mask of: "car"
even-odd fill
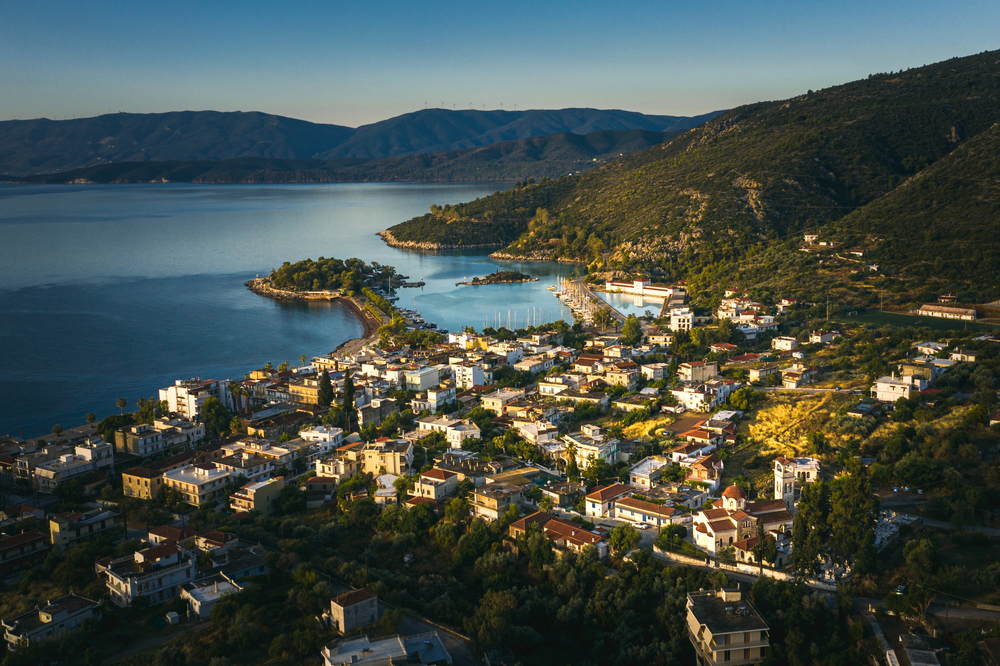
[[[649,529],[649,526],[645,524],[637,524],[635,529],[641,530],[645,530]]]

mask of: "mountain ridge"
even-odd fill
[[[182,111],[153,114],[108,114],[87,119],[61,120],[38,119],[0,122],[0,172],[16,176],[58,172],[116,162],[167,161],[218,161],[247,157],[294,159],[381,158],[429,152],[442,152],[569,131],[580,135],[601,130],[622,130],[679,131],[713,117],[718,111],[694,117],[646,115],[629,111],[585,109],[493,111],[426,109],[355,128],[316,123],[259,112]]]

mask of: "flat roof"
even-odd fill
[[[751,631],[768,630],[769,628],[753,605],[746,599],[728,601],[721,598],[713,591],[688,593],[688,607],[698,623],[706,626],[713,635]],[[728,592],[739,594],[737,590]]]

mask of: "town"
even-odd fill
[[[181,378],[148,399],[118,401],[119,413],[32,439],[6,437],[0,444],[4,500],[1,547],[6,664],[34,664],[72,653],[82,663],[227,664],[320,660],[325,664],[626,663],[766,663],[933,663],[949,648],[949,663],[973,664],[999,651],[1000,571],[997,567],[1000,419],[1000,338],[987,332],[930,327],[916,317],[908,329],[829,320],[823,305],[754,291],[726,290],[714,312],[690,303],[685,284],[657,285],[642,275],[627,281],[567,281],[555,291],[578,318],[511,330],[502,326],[443,333],[395,307],[391,293],[366,285],[357,309],[379,323],[371,335],[328,354],[248,370],[244,378]],[[658,314],[625,316],[603,301],[595,289],[663,300]],[[958,309],[945,305],[924,310],[939,319]]]

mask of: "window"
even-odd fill
[[[724,661],[728,662],[729,661],[731,660],[731,651],[727,649],[724,653]]]

